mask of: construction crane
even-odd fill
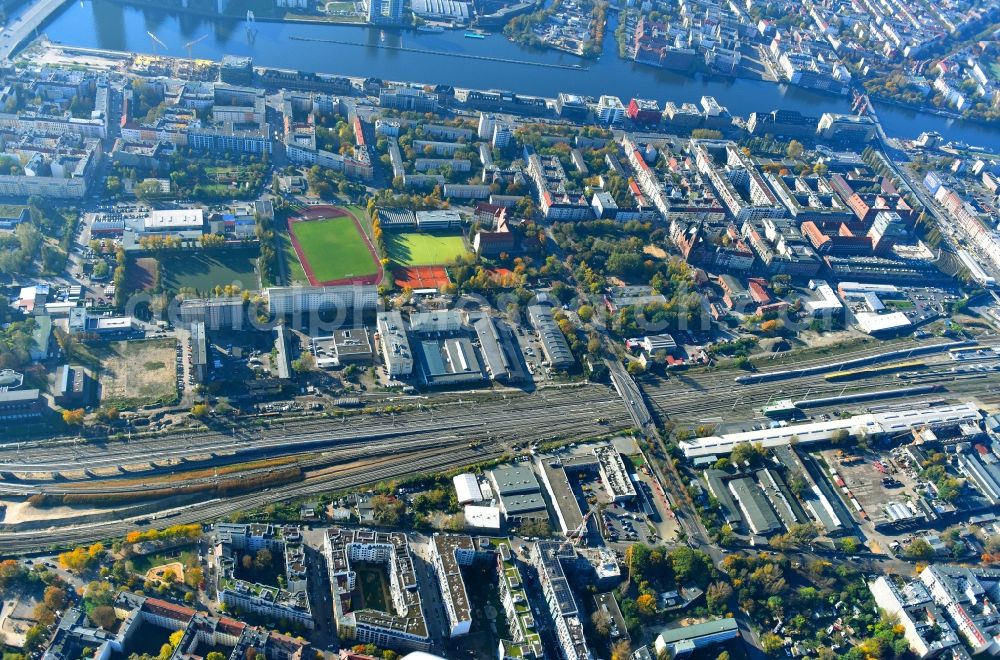
[[[590,518],[597,510],[596,506],[591,505],[589,509],[582,519],[580,525],[576,528],[567,533],[567,539],[573,542],[574,545],[587,536],[586,535],[587,524]]]
[[[197,44],[206,39],[210,34],[206,34],[196,39],[188,42],[183,46],[187,51],[188,55],[188,59],[193,59],[192,54],[192,47]]]
[[[157,44],[167,50],[166,44],[159,39],[151,30],[146,32],[156,45]]]

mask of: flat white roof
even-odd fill
[[[174,230],[201,227],[204,222],[202,209],[177,209],[173,210],[152,210],[143,222],[144,230]]]
[[[105,330],[131,328],[134,319],[130,316],[125,316],[123,317],[99,317],[97,320],[97,328]]]
[[[978,421],[982,417],[979,411],[971,402],[916,410],[904,410],[873,414],[856,415],[850,418],[735,433],[706,437],[679,443],[687,458],[725,454],[730,453],[735,445],[743,443],[760,444],[766,448],[790,444],[793,437],[801,444],[830,440],[836,431],[845,430],[853,434],[863,431],[869,434],[905,432],[925,426],[936,426]]]
[[[465,473],[454,476],[453,481],[456,491],[458,503],[462,504],[481,501],[483,499],[480,487],[476,476],[470,473]]]
[[[911,324],[904,312],[895,312],[887,314],[880,314],[873,312],[859,312],[854,315],[858,326],[863,332],[869,333],[868,334],[907,327]]]
[[[486,506],[466,505],[464,511],[465,522],[469,526],[484,529],[491,529],[496,530],[501,528],[501,513],[499,508],[490,506]]]
[[[838,286],[839,290],[844,293],[851,292],[865,292],[888,293],[894,293],[899,291],[897,286],[889,284],[878,284],[851,282],[841,282]]]

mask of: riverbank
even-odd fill
[[[133,7],[146,8],[165,12],[192,15],[210,19],[226,19],[239,21],[246,20],[246,11],[218,11],[190,3],[186,6],[166,6],[155,0],[110,0],[125,7]],[[325,14],[297,14],[286,12],[277,15],[281,8],[275,6],[269,9],[276,13],[272,14],[254,9],[254,20],[262,22],[279,22],[321,24],[367,24],[363,17],[332,16]],[[338,20],[355,18],[358,20]]]
[[[298,41],[327,43],[367,48],[376,48],[446,57],[505,63],[519,65],[579,71],[585,71],[589,68],[579,65],[567,65],[505,58],[454,53],[445,51],[438,51],[386,44],[382,43],[376,44],[368,44],[350,41],[305,37],[293,35],[288,38]]]
[[[590,62],[548,49],[524,48],[493,32],[483,39],[466,39],[461,31],[425,33],[363,27],[357,24],[282,23],[258,22],[251,40],[242,21],[218,18],[193,20],[186,15],[126,6],[118,0],[75,0],[65,5],[44,30],[50,39],[66,44],[123,52],[149,53],[152,45],[147,34],[150,25],[166,45],[155,54],[186,58],[185,44],[207,33],[211,36],[194,47],[194,57],[218,61],[227,55],[251,57],[255,65],[295,71],[320,72],[352,77],[411,81],[476,89],[499,89],[532,96],[553,97],[563,92],[596,98],[602,95],[618,96],[625,102],[634,97],[679,103],[698,103],[703,95],[713,97],[733,114],[741,116],[780,109],[816,116],[823,112],[852,113],[850,99],[833,97],[786,85],[750,79],[682,74],[627,62],[618,57],[616,41],[610,37],[620,14],[608,12],[607,37],[599,60]],[[890,136],[911,139],[925,131],[937,131],[946,139],[982,146],[994,152],[1000,150],[1000,132],[980,125],[883,105],[878,114]],[[562,65],[570,68],[526,67],[505,63],[504,59]],[[366,48],[322,41],[289,41],[289,35],[365,44]],[[456,66],[457,57],[480,56],[468,66]],[[376,47],[381,43],[415,49],[404,51]],[[590,67],[586,70],[573,68],[573,63]]]
[[[985,127],[1000,128],[1000,120],[989,120],[974,116],[966,116],[957,112],[934,107],[917,106],[891,97],[868,93],[869,98],[882,104],[889,105],[916,113],[929,114],[955,121],[974,123]]]

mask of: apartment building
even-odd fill
[[[334,620],[341,638],[356,640],[361,643],[372,643],[379,647],[406,650],[425,651],[430,648],[430,638],[418,589],[417,577],[407,537],[403,532],[381,532],[364,528],[349,529],[333,527],[326,530],[324,537],[324,553],[328,567],[333,599]],[[357,587],[357,575],[351,562],[364,562],[383,565],[388,578],[392,602],[384,612],[372,609],[354,609],[354,592]]]

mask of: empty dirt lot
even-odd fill
[[[100,381],[102,406],[126,409],[157,403],[173,403],[177,397],[176,374],[176,344],[174,339],[154,339],[110,343],[101,358],[102,366]]]

